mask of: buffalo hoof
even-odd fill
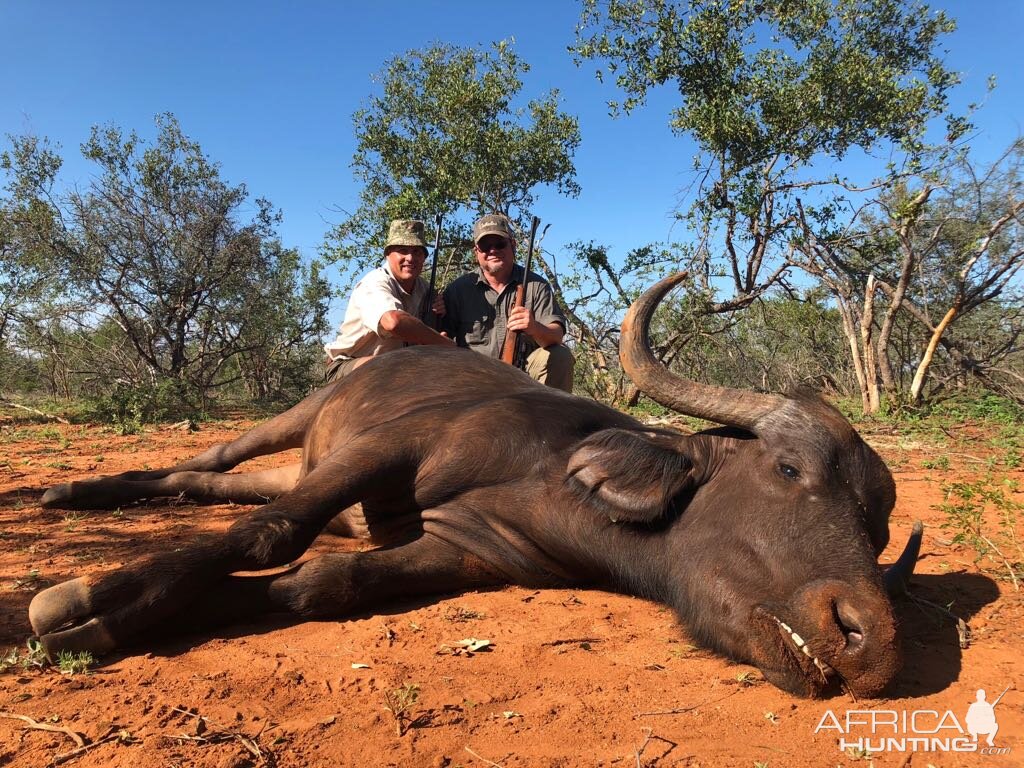
[[[44,590],[34,597],[29,608],[29,619],[34,632],[39,638],[47,655],[51,660],[62,651],[80,652],[89,651],[97,656],[112,651],[116,644],[100,618],[88,618],[92,610],[90,590],[84,579],[79,578]]]
[[[52,487],[47,490],[42,497],[41,504],[43,508],[65,508],[70,506],[74,495],[73,492],[72,483],[63,483]]]
[[[371,532],[361,506],[357,504],[348,508],[337,515],[326,525],[325,532],[340,537],[367,540],[371,539]]]

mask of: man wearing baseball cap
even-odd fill
[[[420,278],[427,255],[427,244],[424,238],[424,223],[417,220],[396,220],[391,222],[384,249],[385,259],[383,264],[360,279],[352,292],[337,339],[324,346],[327,357],[327,382],[335,381],[376,356],[412,344],[453,345],[452,340],[430,328],[419,319],[420,308],[429,289],[427,283]]]
[[[562,343],[567,325],[567,320],[558,305],[550,286],[542,277],[531,271],[525,283],[524,307],[514,307],[516,289],[524,280],[525,267],[515,263],[516,239],[510,220],[500,213],[482,216],[475,224],[473,231],[474,251],[479,268],[455,280],[444,292],[444,320],[449,334],[458,345],[495,358],[500,358],[507,330],[520,331],[525,335],[528,348],[526,371],[532,378],[549,386],[571,392],[574,361],[571,351]]]

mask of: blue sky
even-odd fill
[[[391,56],[438,41],[475,46],[514,36],[518,53],[533,66],[523,91],[528,97],[558,86],[564,110],[579,117],[583,141],[575,157],[581,197],[569,201],[552,191],[542,193],[535,211],[552,226],[544,247],[557,253],[559,244],[588,239],[612,246],[614,256],[647,242],[686,237],[674,227],[670,215],[690,177],[691,143],[670,134],[666,126],[673,94],[663,90],[632,116],[612,121],[605,104],[615,91],[594,81],[593,66],[576,67],[565,50],[573,37],[579,4],[565,0],[530,0],[501,4],[430,0],[415,2],[199,2],[151,3],[0,0],[0,134],[31,132],[62,144],[66,181],[85,181],[92,170],[77,152],[93,124],[110,122],[151,136],[154,114],[170,110],[232,182],[245,182],[253,196],[266,196],[283,211],[282,241],[313,257],[330,225],[356,206],[359,192],[349,166],[355,146],[350,116],[375,87],[371,78]],[[961,104],[984,97],[986,77],[994,73],[999,85],[976,120],[980,130],[976,145],[982,154],[994,154],[1022,130],[1021,31],[1024,27],[1024,1],[986,0],[982,2],[932,2],[956,18],[961,28],[947,40],[947,62],[965,78],[955,100]],[[335,302],[331,320],[338,320],[341,302]]]

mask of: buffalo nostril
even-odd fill
[[[865,633],[857,612],[847,604],[841,602],[833,605],[833,618],[846,640],[846,652],[856,651],[864,643]]]

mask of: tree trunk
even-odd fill
[[[593,366],[593,374],[604,390],[609,402],[615,403],[617,388],[608,370],[607,360],[600,347],[599,340],[585,321],[575,313],[566,301],[557,276],[553,269],[544,258],[542,249],[536,248],[534,256],[551,287],[558,303],[565,313],[570,322],[574,323],[579,333],[579,341],[588,343],[594,353]]]
[[[903,256],[895,289],[888,291],[891,301],[890,306],[883,319],[876,344],[878,368],[885,391],[891,398],[896,396],[897,388],[888,351],[888,347],[897,314],[900,310],[908,289],[914,269],[919,260],[919,253],[911,236],[911,228],[918,222],[918,216],[934,190],[931,185],[926,184],[915,197],[909,207],[909,213],[902,218],[896,230]],[[929,239],[929,243],[920,251],[921,256],[931,252],[943,228],[941,223]]]
[[[862,400],[862,410],[868,414],[870,405],[863,363],[859,348],[856,327],[849,306],[844,298],[837,295],[837,301],[843,326],[843,332],[847,339]]]
[[[910,391],[910,402],[915,405],[920,403],[925,378],[937,347],[945,330],[955,318],[959,310],[960,306],[959,302],[952,306],[936,327],[932,334],[922,359],[916,370]]]
[[[864,360],[864,387],[866,394],[868,408],[865,412],[873,414],[878,412],[880,408],[880,403],[874,347],[872,338],[874,313],[874,298],[876,283],[874,275],[869,275],[865,290],[864,304],[860,327],[862,352]]]

